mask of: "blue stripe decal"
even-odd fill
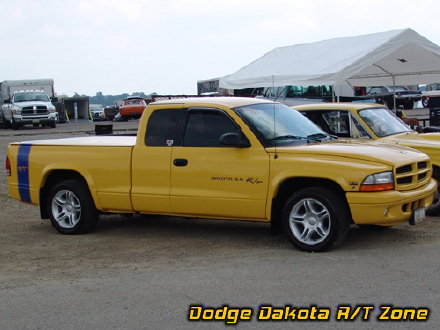
[[[18,177],[19,194],[20,194],[21,201],[31,203],[30,189],[29,180],[29,156],[31,148],[31,144],[23,144],[19,147],[17,163]]]

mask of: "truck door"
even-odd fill
[[[245,148],[220,146],[219,139],[225,133],[241,133],[241,129],[225,111],[217,109],[189,109],[182,146],[176,146],[172,148],[171,166],[171,208],[174,213],[212,217],[238,218],[245,219],[264,219],[269,177],[269,156],[261,145]]]
[[[170,213],[170,189],[171,185],[170,178],[171,158],[172,150],[176,137],[176,128],[178,123],[185,120],[186,112],[181,109],[158,109],[152,113],[148,121],[146,133],[145,141],[139,141],[133,151],[132,170],[132,202],[134,210],[146,213]]]

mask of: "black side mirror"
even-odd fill
[[[10,100],[11,99],[8,99],[4,100],[4,102],[5,104],[10,103],[11,103]]]
[[[55,103],[59,101],[57,97],[52,97],[50,98],[52,103]]]
[[[225,133],[220,137],[219,141],[221,145],[231,147],[243,148],[247,148],[251,146],[250,142],[249,141],[243,134],[235,133]]]

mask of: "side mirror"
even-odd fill
[[[249,141],[243,134],[235,133],[225,133],[220,137],[219,141],[221,145],[231,147],[243,148],[247,148],[251,146],[250,142]]]
[[[11,103],[10,100],[11,99],[5,99],[4,101],[4,105],[5,104]]]
[[[56,97],[52,97],[50,98],[52,103],[60,102],[59,101],[57,97]]]

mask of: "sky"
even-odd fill
[[[437,22],[440,5],[438,0],[411,1],[403,0],[370,0],[366,1],[338,0],[215,0],[8,0],[0,0],[0,80],[54,78],[56,94],[71,96],[75,93],[93,96],[99,91],[106,95],[139,92],[165,94],[197,94],[197,81],[219,77],[230,74],[277,47],[319,41],[338,37],[351,36],[406,28],[410,28],[440,46],[440,26]]]

